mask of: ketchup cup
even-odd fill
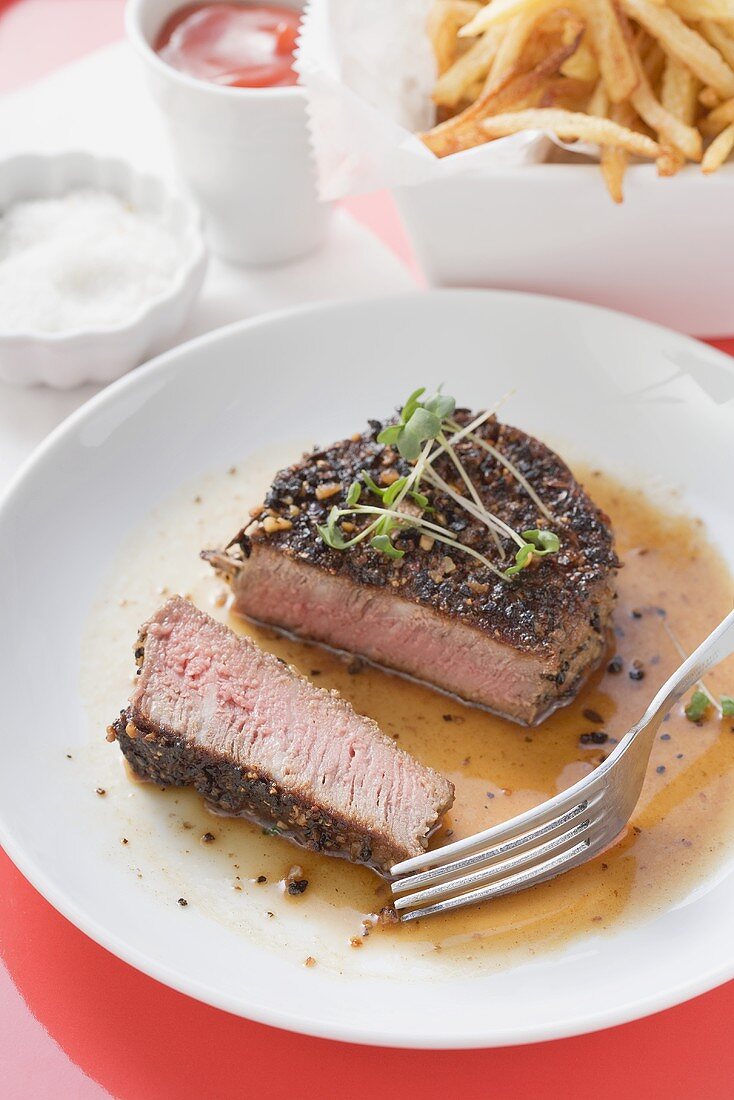
[[[326,233],[330,207],[318,201],[307,129],[305,92],[298,86],[243,88],[211,83],[188,76],[161,59],[153,48],[159,32],[171,15],[186,6],[187,0],[127,0],[125,14],[126,34],[144,63],[150,89],[166,117],[176,165],[203,209],[206,232],[212,251],[226,260],[245,265],[279,264],[297,259],[320,247]],[[278,4],[300,10],[302,5],[288,0],[277,0]]]

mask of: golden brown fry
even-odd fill
[[[729,65],[734,69],[734,36],[724,27],[710,19],[705,19],[699,24],[701,32],[713,47],[717,49],[722,56]]]
[[[528,14],[535,10],[542,9],[545,4],[545,0],[493,0],[481,9],[469,24],[465,25],[458,34],[463,37],[470,37],[481,33],[491,26],[508,20],[519,14]]]
[[[717,92],[712,87],[703,87],[699,93],[698,98],[699,103],[708,110],[711,110],[720,105],[721,100]]]
[[[719,52],[710,45],[699,33],[692,29],[670,8],[658,6],[650,0],[620,0],[623,11],[636,20],[656,39],[669,55],[676,57],[706,84],[710,84],[722,95],[727,97],[734,96],[734,71],[725,61]]]
[[[709,174],[717,170],[728,158],[734,148],[734,124],[730,124],[727,128],[722,131],[711,144],[704,155],[701,166],[704,173]]]
[[[693,74],[688,69],[673,58],[668,57],[664,68],[661,91],[661,102],[665,108],[688,125],[694,125],[697,110],[696,106],[699,83]]]
[[[559,0],[543,0],[530,10],[515,17],[504,25],[506,31],[500,48],[497,52],[486,87],[487,92],[491,92],[495,87],[499,87],[510,73],[517,71],[524,49],[540,20],[553,9],[559,7]],[[562,45],[568,45],[573,42],[577,43],[583,30],[583,24],[575,18],[567,36],[563,41]]]
[[[505,27],[494,27],[471,45],[470,49],[461,56],[439,77],[434,88],[433,99],[438,106],[455,107],[465,95],[469,87],[477,80],[483,81],[489,70],[496,55],[505,31]]]
[[[609,117],[609,112],[610,102],[607,90],[603,80],[600,79],[597,83],[587,105],[587,112],[596,117]]]
[[[639,84],[630,97],[630,103],[646,124],[659,135],[664,145],[671,145],[682,152],[689,159],[700,162],[703,152],[701,135],[697,129],[687,125],[663,107],[654,95],[645,73],[641,70]]]
[[[602,146],[600,156],[602,173],[610,196],[616,203],[622,203],[624,198],[623,189],[625,175],[629,164],[629,155],[625,149],[618,145]],[[635,120],[635,113],[628,103],[611,105],[610,118],[619,125],[631,130]]]
[[[566,76],[586,81],[596,81],[599,75],[599,67],[595,56],[584,35],[577,50],[562,67],[562,73]]]
[[[617,10],[611,0],[586,0],[584,12],[588,21],[590,41],[596,53],[600,71],[610,99],[614,104],[627,98],[636,85],[638,78],[633,56],[622,27]]]
[[[489,140],[486,134],[478,125],[479,120],[491,113],[532,105],[540,99],[548,79],[557,74],[563,64],[576,48],[576,42],[559,47],[527,73],[510,74],[502,87],[485,93],[461,113],[434,127],[429,131],[419,135],[426,145],[440,158]]]
[[[593,83],[570,77],[561,76],[548,80],[542,96],[538,102],[540,108],[556,107],[574,111],[579,111],[585,109],[593,89]]]
[[[673,58],[667,57],[663,73],[660,98],[662,106],[671,114],[690,127],[694,123],[697,111],[697,95],[699,83],[690,71]],[[671,176],[676,174],[685,163],[685,155],[676,148],[666,149],[658,161],[658,173],[662,176]]]
[[[533,109],[492,116],[483,119],[479,125],[492,139],[527,130],[541,130],[553,132],[561,141],[581,140],[604,146],[618,146],[637,156],[658,158],[662,147],[653,139],[622,126],[608,119],[595,118],[584,113],[550,109]]]
[[[435,98],[444,121],[420,137],[440,157],[523,130],[546,130],[569,142],[580,140],[597,144],[605,183],[613,201],[622,202],[624,178],[630,155],[656,158],[659,175],[674,175],[688,160],[700,161],[706,174],[716,170],[734,151],[734,0],[484,0],[434,0],[442,10],[434,16],[432,38],[438,65],[445,67],[436,84]],[[715,139],[704,153],[703,133]]]
[[[459,28],[471,20],[481,8],[481,4],[476,0],[435,0],[428,17],[427,30],[432,46],[439,76],[453,64],[457,54],[457,35]]]
[[[667,0],[670,7],[682,18],[693,21],[704,19],[710,19],[718,21],[734,20],[734,0]]]
[[[705,133],[713,136],[718,134],[731,123],[734,122],[734,97],[716,108],[705,118],[699,123],[700,127]]]

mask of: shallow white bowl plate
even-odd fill
[[[680,1001],[734,976],[734,949],[730,915],[734,909],[734,854],[682,902],[642,923],[605,936],[584,935],[564,950],[505,970],[447,973],[438,960],[402,958],[390,937],[375,937],[366,951],[345,951],[342,972],[266,949],[191,906],[183,913],[168,891],[135,888],[108,803],[96,797],[65,758],[66,751],[83,751],[91,737],[79,697],[80,638],[93,600],[122,542],[153,506],[194,476],[238,463],[270,441],[332,441],[360,427],[368,416],[382,416],[417,385],[441,383],[476,409],[516,388],[508,419],[560,446],[571,459],[585,458],[644,487],[676,486],[685,505],[704,518],[720,547],[734,556],[734,485],[723,473],[731,456],[734,376],[724,356],[670,332],[596,308],[514,294],[473,291],[439,293],[311,308],[232,327],[178,349],[106,390],[56,431],[25,468],[0,507],[0,602],[3,623],[0,838],[14,861],[46,897],[85,932],[136,967],[188,994],[244,1016],[313,1034],[371,1043],[447,1047],[505,1044],[564,1036],[625,1021]],[[168,858],[162,830],[160,864]],[[122,701],[110,699],[110,717]]]

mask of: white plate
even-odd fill
[[[194,997],[252,1019],[321,1036],[389,1045],[460,1047],[508,1044],[570,1035],[625,1021],[683,1000],[734,976],[732,855],[689,895],[648,920],[604,936],[584,935],[562,951],[502,969],[447,973],[436,960],[403,958],[386,943],[344,954],[343,964],[306,969],[287,947],[278,952],[191,904],[184,914],[149,873],[138,883],[121,851],[111,803],[95,796],[92,780],[66,759],[67,751],[83,759],[92,738],[80,701],[80,649],[90,607],[124,540],[154,507],[196,476],[239,462],[265,445],[288,446],[296,439],[330,440],[391,407],[417,384],[442,382],[476,408],[514,386],[513,421],[610,471],[648,486],[676,486],[734,562],[734,490],[730,476],[734,377],[725,356],[670,332],[594,307],[509,293],[457,291],[312,307],[230,327],[181,347],[110,387],[62,425],[26,465],[0,506],[0,605],[2,609],[0,839],[13,860],[51,903],[91,937],[139,969]],[[161,830],[156,856],[168,863],[166,831]],[[293,937],[320,936],[316,927],[292,927]],[[109,701],[110,717],[122,700]]]

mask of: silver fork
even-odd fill
[[[713,667],[734,652],[734,614],[733,610],[660,689],[642,717],[594,772],[559,795],[526,812],[482,832],[391,867],[394,906],[402,921],[421,918],[524,889],[548,880],[591,859],[618,837],[630,818],[640,794],[657,730],[669,708]]]

